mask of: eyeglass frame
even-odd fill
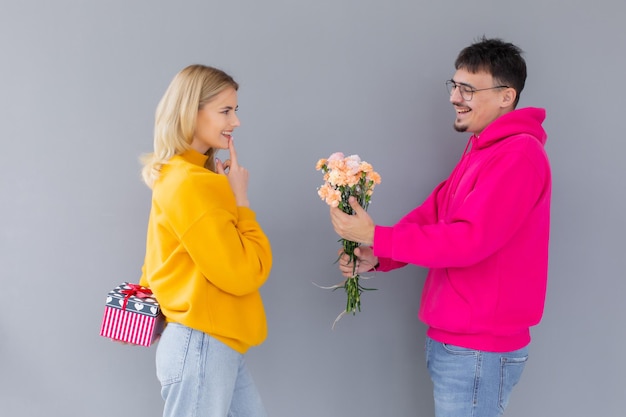
[[[467,84],[463,83],[458,83],[451,79],[444,82],[449,92],[449,95],[452,96],[457,87],[461,96],[465,101],[472,101],[474,93],[489,90],[501,88],[511,88],[507,85],[501,85],[487,88],[477,89]],[[468,89],[464,92],[460,87],[464,87]],[[470,97],[468,98],[464,95],[470,92]]]

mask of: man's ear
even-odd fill
[[[503,92],[502,97],[502,106],[505,107],[513,106],[515,102],[516,96],[517,98],[517,93],[515,89],[511,87],[507,87]]]

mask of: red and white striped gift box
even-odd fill
[[[116,340],[143,346],[150,346],[154,340],[163,330],[164,318],[160,310],[158,303],[148,288],[126,282],[110,291],[107,297],[100,335]]]

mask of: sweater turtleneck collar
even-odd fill
[[[204,167],[209,156],[200,153],[193,149],[188,149],[180,155],[182,158],[191,163],[198,166]]]

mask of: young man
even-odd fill
[[[369,215],[353,200],[354,216],[347,215],[337,208],[331,208],[331,218],[335,231],[343,238],[363,243],[357,252],[358,273],[372,269],[388,271],[410,263],[430,268],[423,289],[419,318],[428,325],[426,345],[426,360],[434,387],[436,417],[497,416],[503,414],[513,387],[519,380],[527,359],[530,340],[529,328],[540,321],[543,311],[547,280],[551,185],[549,162],[544,147],[547,135],[541,125],[545,117],[545,110],[537,108],[515,109],[526,80],[526,65],[519,48],[513,44],[485,37],[461,51],[455,62],[456,72],[447,83],[450,93],[450,101],[456,112],[455,131],[472,133],[463,155],[447,180],[438,185],[424,202],[391,227],[376,225]],[[351,276],[352,266],[344,254],[339,267],[345,276]]]

